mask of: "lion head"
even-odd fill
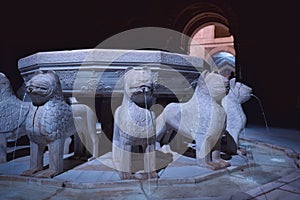
[[[233,78],[231,79],[230,80],[230,86],[229,95],[234,97],[238,102],[242,104],[243,103],[247,101],[251,98],[252,90],[253,89],[240,82],[236,82],[236,80],[237,79]]]
[[[222,99],[226,96],[229,83],[228,84],[228,79],[220,74],[216,71],[210,72],[206,70],[204,70],[199,77],[197,87],[206,87],[208,90],[210,96],[216,101],[220,103]]]
[[[148,67],[144,67],[140,70],[136,70],[132,68],[128,68],[125,73],[124,76],[124,95],[125,95],[131,99],[134,103],[141,107],[149,106],[148,107],[148,108],[152,105],[153,101],[153,81],[151,73],[151,69]]]
[[[61,86],[59,79],[57,75],[54,71],[48,71],[47,73],[39,72],[32,77],[26,84],[26,91],[27,93],[30,97],[34,106],[41,106],[45,104],[48,101],[53,98],[63,98]]]

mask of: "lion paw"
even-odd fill
[[[220,163],[216,162],[208,162],[207,164],[207,168],[209,168],[213,170],[217,170],[222,168]]]
[[[207,168],[213,170],[217,170],[222,168],[220,163],[216,162],[208,162],[204,161],[201,159],[198,160],[197,158],[197,165],[201,167]]]
[[[52,178],[59,173],[58,171],[50,170],[45,170],[41,172],[36,175],[36,177],[43,178]]]
[[[25,171],[20,175],[23,176],[32,176],[37,172],[43,170],[41,169],[30,169]]]
[[[221,169],[226,168],[232,165],[228,162],[222,159],[218,159],[220,160],[215,161],[220,164]]]
[[[134,177],[131,173],[127,172],[119,172],[120,179],[124,180],[133,179]]]
[[[151,179],[157,178],[158,176],[156,172],[151,172],[149,173],[137,173],[134,175],[136,179],[142,180]]]
[[[149,177],[150,179],[154,178],[158,178],[158,176],[157,172],[151,172],[149,175],[151,176]]]
[[[218,167],[218,165],[213,164],[209,162],[204,161],[204,159],[202,159],[198,158],[197,160],[196,158],[197,164],[199,167],[207,168],[212,170],[216,170]]]

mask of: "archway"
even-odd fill
[[[236,27],[232,19],[233,15],[229,7],[225,7],[211,3],[205,2],[197,2],[187,7],[177,14],[173,24],[173,27],[181,32],[188,37],[182,37],[180,47],[183,53],[193,56],[201,57],[207,61],[211,67],[211,69],[217,69],[217,67],[213,61],[213,56],[221,52],[225,52],[229,53],[235,57],[236,53],[234,42],[233,33]],[[233,68],[237,75],[238,75],[240,71],[234,62]]]
[[[194,33],[191,38],[192,38],[189,44],[189,49],[188,54],[192,56],[200,57],[204,59],[211,65],[214,70],[218,70],[221,74],[228,78],[235,75],[235,56],[234,41],[233,37],[230,33],[228,27],[222,24],[213,22],[202,25],[199,29],[197,29]]]

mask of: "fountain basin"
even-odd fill
[[[146,65],[150,67],[154,74],[156,89],[155,91],[157,95],[167,97],[173,93],[180,95],[184,95],[192,93],[190,83],[195,80],[203,69],[210,69],[206,65],[203,59],[186,55],[153,50],[123,50],[101,49],[83,49],[81,50],[53,51],[51,52],[39,52],[23,58],[18,61],[18,68],[25,82],[33,76],[36,71],[41,70],[45,71],[50,70],[54,70],[59,76],[64,94],[69,95],[73,93],[88,95],[86,94],[104,97],[109,97],[112,92],[119,94],[123,94],[123,88],[119,80],[126,68],[131,67],[141,68]]]

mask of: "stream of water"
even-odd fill
[[[15,156],[17,148],[17,143],[19,136],[20,132],[20,128],[19,126],[21,123],[21,117],[23,110],[24,105],[26,96],[27,96],[27,93],[25,92],[22,99],[22,102],[19,113],[19,116],[17,120],[18,120],[18,127],[16,131],[16,134],[14,142],[14,148],[12,158],[12,160],[14,160],[16,155]]]
[[[255,95],[253,94],[250,95],[255,98],[259,104],[261,110],[265,125],[267,133],[269,134],[270,132],[269,131],[269,127],[266,116],[264,110],[261,100]]]
[[[246,177],[247,182],[251,182],[255,183],[257,181],[255,177],[255,166],[251,166],[251,162],[257,163],[256,162],[253,155],[253,151],[251,145],[248,144],[248,142],[246,142],[246,152],[247,152],[245,160],[249,166],[248,167],[250,176]],[[251,94],[251,97],[254,97],[258,103],[263,117],[264,123],[266,130],[267,134],[270,134],[269,127],[265,113],[261,100],[255,95],[253,94]],[[271,156],[274,155],[273,149],[271,149]],[[267,199],[266,195],[264,194],[265,199]],[[246,132],[244,132],[245,137],[246,136]],[[262,190],[262,188],[259,189]],[[241,110],[240,112],[242,112]]]
[[[143,91],[144,97],[145,111],[146,125],[146,129],[147,145],[146,149],[148,148],[150,144],[149,143],[149,129],[148,116],[148,112],[150,112],[150,119],[152,123],[151,123],[153,127],[153,130],[155,130],[154,124],[153,122],[152,115],[150,110],[148,110],[147,99],[147,95],[144,89]],[[152,168],[151,167],[151,163],[149,163],[154,161],[150,161],[150,160],[152,156],[150,155],[154,152],[147,152],[147,149],[144,156],[147,156],[147,170],[148,168],[147,182],[148,188],[147,186],[148,191],[147,191],[150,196],[151,192],[151,172]]]

